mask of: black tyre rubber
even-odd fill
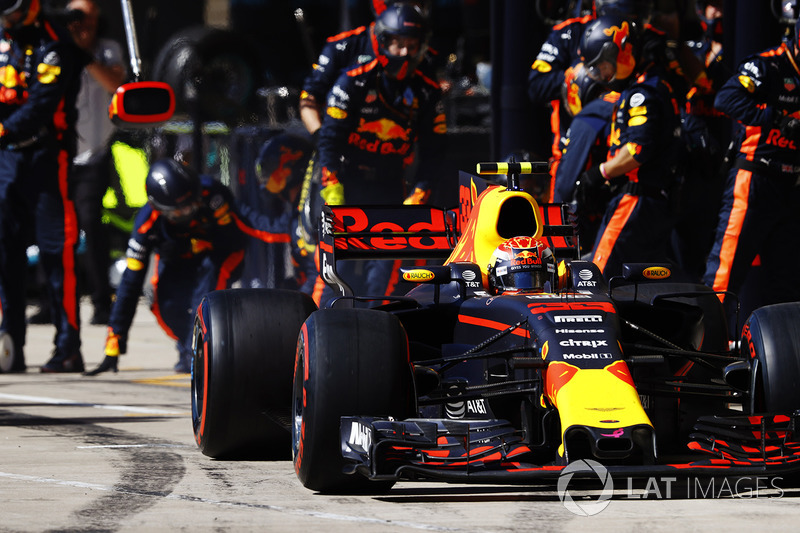
[[[253,108],[255,91],[260,84],[260,59],[244,37],[229,30],[202,26],[186,28],[173,35],[159,52],[154,62],[153,78],[169,84],[174,90],[176,97],[176,113],[192,113],[194,103],[203,120],[218,120],[235,124],[248,109]]]
[[[741,348],[742,355],[749,355],[754,364],[751,374],[751,394],[750,413],[783,413],[788,414],[800,408],[800,329],[797,324],[800,319],[800,301],[766,306],[755,310],[748,319],[742,331]]]
[[[344,493],[365,492],[382,493],[392,486],[393,482],[371,481],[357,474],[348,475],[342,472],[344,462],[340,440],[340,417],[344,415],[361,416],[391,416],[405,419],[413,414],[415,406],[411,368],[408,357],[408,340],[403,327],[395,316],[384,312],[366,309],[324,309],[313,313],[302,327],[298,340],[293,397],[293,415],[292,440],[295,471],[305,487],[322,492]]]
[[[304,321],[317,308],[312,299],[303,293],[272,289],[232,289],[211,292],[202,300],[195,318],[193,350],[192,393],[192,419],[195,439],[203,454],[212,457],[242,457],[268,459],[288,458],[291,448],[290,420],[293,366],[297,335]]]

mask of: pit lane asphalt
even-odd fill
[[[554,485],[514,487],[399,482],[389,494],[378,496],[325,496],[304,489],[296,479],[290,462],[216,461],[203,456],[195,446],[191,431],[189,377],[171,372],[177,356],[172,343],[160,329],[145,304],[141,304],[131,331],[128,352],[120,361],[120,373],[95,376],[39,374],[38,367],[50,357],[53,326],[29,326],[26,350],[28,373],[0,376],[0,531],[106,531],[229,530],[350,532],[355,531],[571,531],[684,530],[793,530],[800,518],[800,491],[783,479],[771,488],[754,488],[754,483],[702,485],[666,480],[633,484],[632,488],[616,481],[613,497],[602,512],[588,518],[571,513],[562,503]],[[86,324],[91,308],[83,306],[83,353],[89,369],[100,363],[105,328]],[[591,488],[569,490],[574,501],[589,510],[602,491]]]

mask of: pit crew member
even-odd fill
[[[191,369],[193,315],[203,296],[210,291],[229,288],[240,274],[248,235],[273,243],[275,233],[280,234],[288,223],[289,216],[273,217],[262,215],[248,206],[235,204],[231,193],[224,185],[207,176],[200,177],[188,167],[171,158],[155,161],[148,172],[145,184],[148,202],[139,212],[128,244],[126,269],[123,273],[111,313],[105,347],[105,357],[99,366],[84,375],[93,376],[106,371],[117,371],[119,355],[126,353],[128,335],[147,274],[151,253],[156,254],[153,270],[153,298],[151,309],[164,331],[175,340],[179,356],[175,371],[181,373]],[[283,233],[282,239],[288,243],[288,237]]]

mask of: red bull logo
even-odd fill
[[[633,57],[633,46],[628,42],[630,37],[630,27],[628,22],[622,22],[621,26],[612,26],[603,30],[604,34],[612,37],[612,42],[620,49],[616,59],[617,65],[616,79],[625,79],[632,73],[635,66],[635,61]]]
[[[285,188],[287,180],[291,176],[292,170],[291,163],[295,162],[303,156],[303,152],[299,150],[295,151],[287,147],[280,147],[281,152],[278,167],[270,175],[266,187],[271,193],[279,193]]]
[[[373,121],[365,121],[362,117],[357,132],[366,132],[374,134],[380,141],[388,141],[398,139],[405,141],[409,141],[409,131],[390,119],[383,118]]]
[[[513,265],[541,265],[541,258],[538,249],[531,249],[529,250],[524,250],[520,252],[515,254],[513,258]]]

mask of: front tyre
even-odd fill
[[[357,474],[349,475],[342,473],[344,462],[340,437],[340,417],[347,415],[406,418],[412,415],[415,405],[407,336],[399,320],[389,313],[366,309],[323,309],[312,314],[301,328],[297,346],[292,412],[292,435],[294,467],[298,477],[306,488],[322,492],[380,492],[390,489],[392,482],[371,482]]]
[[[290,448],[290,409],[293,365],[297,334],[306,318],[317,308],[310,296],[299,292],[273,289],[227,289],[206,294],[196,313],[193,345],[192,398],[192,420],[195,439],[203,454],[214,458],[238,456],[267,459],[287,458]]]
[[[742,330],[741,353],[750,357],[752,363],[750,412],[779,413],[789,414],[800,408],[800,330],[797,326],[800,315],[800,303],[792,302],[766,306],[755,310],[749,317]]]

